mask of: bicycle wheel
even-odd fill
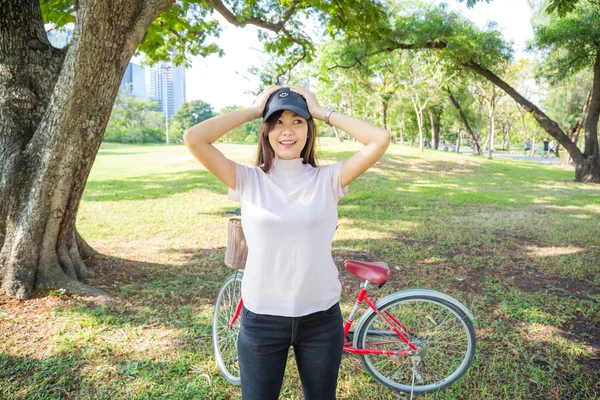
[[[215,359],[222,374],[229,382],[235,385],[240,385],[240,375],[238,362],[237,343],[240,324],[240,318],[237,319],[235,323],[231,328],[228,326],[235,313],[238,302],[241,297],[241,289],[242,273],[239,272],[228,277],[220,288],[215,304],[212,328],[212,336]]]
[[[419,356],[404,355],[379,355],[375,354],[361,355],[364,367],[377,381],[392,389],[408,393],[422,393],[434,391],[444,388],[459,379],[468,369],[474,358],[476,341],[473,323],[464,312],[449,302],[433,296],[416,295],[404,298],[394,299],[380,307],[380,311],[385,315],[384,310],[390,314],[406,328],[398,328],[419,350]],[[403,341],[377,313],[373,313],[365,322],[358,333],[357,347],[363,349],[410,350],[409,346]],[[416,372],[413,377],[413,366]]]

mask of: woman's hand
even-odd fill
[[[323,107],[321,107],[314,93],[306,89],[300,87],[290,86],[289,87],[290,90],[302,96],[306,100],[309,111],[312,117],[320,120],[324,120],[326,111]]]
[[[259,94],[254,102],[250,107],[253,113],[253,117],[256,118],[262,116],[264,109],[269,98],[271,94],[275,92],[282,87],[278,85],[271,85],[273,86],[268,86]]]

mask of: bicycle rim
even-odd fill
[[[238,362],[237,343],[240,324],[240,318],[237,319],[234,325],[230,328],[228,325],[234,316],[237,305],[241,295],[241,287],[242,273],[239,272],[228,277],[221,287],[216,300],[213,318],[212,334],[215,359],[222,374],[229,382],[235,385],[240,385],[240,375]]]
[[[364,367],[376,380],[390,388],[408,393],[412,390],[416,393],[423,393],[442,389],[457,380],[465,373],[472,362],[475,352],[475,334],[472,322],[460,309],[442,299],[425,296],[415,296],[391,301],[380,308],[380,312],[387,311],[407,329],[406,334],[402,328],[398,329],[420,349],[420,359],[410,356],[388,355],[361,355]],[[409,346],[400,338],[378,314],[374,313],[365,323],[359,332],[358,347],[363,349],[410,350]],[[413,387],[413,368],[415,361],[417,374]]]

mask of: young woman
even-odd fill
[[[260,94],[252,106],[208,119],[188,129],[184,135],[184,140],[191,153],[212,173],[229,187],[229,197],[241,203],[243,228],[248,246],[248,255],[242,285],[243,308],[238,343],[238,351],[243,400],[263,400],[278,399],[283,380],[289,347],[293,346],[305,399],[335,399],[338,371],[343,350],[343,322],[338,302],[341,290],[337,269],[331,257],[331,243],[337,224],[337,202],[347,194],[347,186],[379,160],[389,146],[390,136],[386,130],[366,122],[321,107],[313,93],[302,88],[270,86]],[[212,145],[227,132],[261,115],[264,119],[260,129],[257,165],[253,167],[241,165],[228,159]],[[316,165],[315,156],[316,129],[314,119],[322,120],[345,131],[364,146],[347,160],[321,167]]]

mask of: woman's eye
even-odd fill
[[[279,120],[278,119],[277,124],[282,124],[282,122],[283,121]]]
[[[299,120],[294,120],[294,124],[301,124],[302,122],[302,120],[297,119]]]

